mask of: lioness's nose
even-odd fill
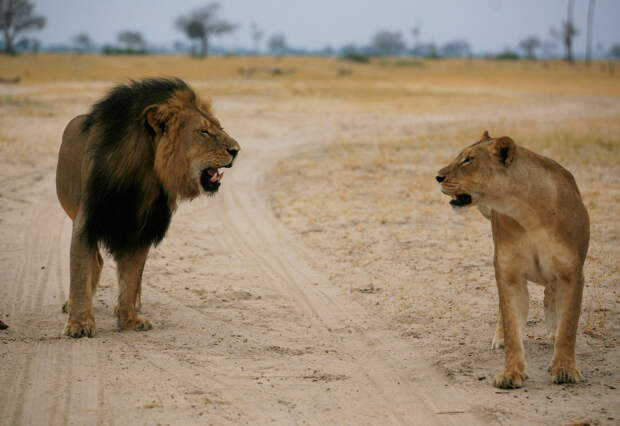
[[[437,182],[441,183],[442,182],[446,179],[445,178],[444,176],[438,176],[440,175],[436,176],[436,178]]]
[[[237,155],[240,149],[230,148],[226,150],[233,158],[234,159]]]

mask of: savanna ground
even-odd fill
[[[0,336],[0,424],[196,424],[200,423],[419,424],[569,424],[579,422],[614,425],[620,421],[619,281],[620,123],[620,76],[611,74],[606,64],[571,67],[561,63],[381,60],[362,65],[320,58],[247,58],[113,57],[42,55],[0,59],[2,78],[22,77],[18,85],[0,85],[0,319],[10,326]],[[214,199],[197,200],[178,209],[166,240],[151,252],[144,275],[144,311],[156,328],[146,333],[118,332],[111,310],[116,296],[114,264],[108,258],[96,299],[97,337],[77,341],[59,336],[65,319],[59,308],[68,293],[68,251],[71,227],[55,198],[54,169],[62,128],[71,117],[84,111],[116,81],[153,75],[180,76],[214,101],[216,116],[243,147],[238,164],[227,173],[222,190]],[[503,352],[490,349],[497,312],[490,225],[476,210],[455,215],[434,181],[435,172],[464,146],[478,139],[483,130],[512,137],[517,143],[554,158],[574,173],[591,218],[591,238],[576,358],[586,380],[577,386],[552,385],[548,371],[553,345],[543,337],[542,288],[530,285],[530,317],[525,344],[529,378],[523,389],[507,391],[492,388],[492,378],[503,367]]]

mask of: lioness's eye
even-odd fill
[[[466,164],[470,162],[472,159],[473,161],[473,157],[467,156],[469,157],[466,157],[464,161],[463,160],[462,164]]]

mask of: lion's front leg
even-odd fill
[[[85,336],[94,337],[96,330],[92,303],[93,291],[96,285],[93,280],[98,280],[101,270],[100,258],[97,247],[89,247],[82,234],[80,226],[81,222],[80,215],[74,222],[70,253],[70,285],[69,300],[65,305],[69,314],[64,330],[64,334],[76,338]]]
[[[132,253],[125,253],[114,256],[117,263],[119,286],[118,306],[117,311],[119,319],[119,324],[122,329],[149,330],[152,328],[150,321],[137,317],[136,308],[140,306],[141,280],[146,259],[149,251],[149,247],[139,249]]]
[[[496,270],[496,277],[500,302],[500,306],[504,338],[505,362],[504,371],[496,375],[494,383],[497,388],[518,388],[522,386],[526,377],[526,364],[524,356],[523,339],[523,328],[527,320],[528,300],[527,282],[524,276],[518,272],[500,270]]]

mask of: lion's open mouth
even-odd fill
[[[202,170],[200,180],[201,185],[205,191],[210,192],[215,192],[219,189],[224,173],[218,169],[214,168],[208,168]]]
[[[452,194],[452,199],[449,204],[455,207],[462,207],[471,204],[472,200],[472,199],[471,195],[467,194],[457,194],[459,195],[454,194],[453,196]]]

